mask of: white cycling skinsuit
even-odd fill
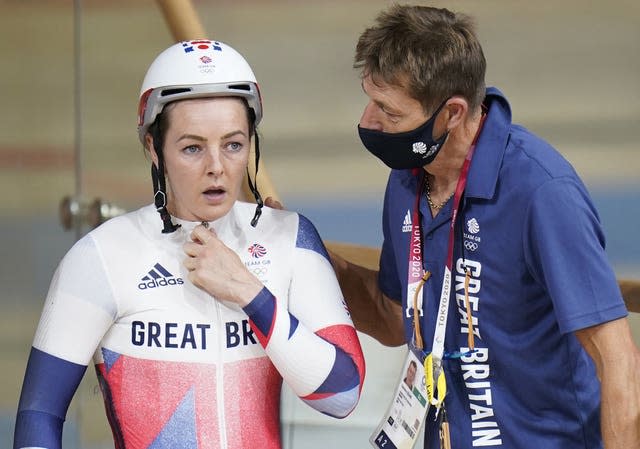
[[[324,246],[311,222],[296,213],[265,208],[257,229],[250,226],[254,205],[237,202],[228,214],[210,224],[221,240],[237,253],[246,266],[266,286],[245,309],[212,297],[188,281],[183,247],[196,223],[176,220],[182,226],[172,234],[162,234],[153,205],[110,220],[78,241],[61,262],[51,284],[28,363],[16,423],[14,448],[59,448],[66,410],[92,356],[117,449],[158,448],[253,448],[272,449],[281,448],[279,429],[279,398],[283,378],[298,396],[316,410],[335,417],[344,417],[356,406],[364,378],[364,362],[360,345]]]

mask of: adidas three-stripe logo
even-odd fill
[[[412,223],[410,210],[407,210],[407,212],[404,218],[403,224],[402,227],[402,232],[404,233],[411,232]]]
[[[140,283],[138,284],[138,288],[142,290],[173,285],[180,285],[184,283],[183,279],[174,277],[170,272],[159,263],[156,263],[147,275],[143,276]]]
[[[141,281],[148,281],[152,279],[158,279],[162,277],[172,277],[174,276],[159,263],[156,263],[153,268],[153,269],[149,271],[148,275],[144,276]]]

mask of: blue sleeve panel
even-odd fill
[[[275,318],[276,306],[275,298],[271,292],[265,287],[264,287],[253,300],[243,308],[244,311],[265,337],[269,336]]]
[[[323,393],[337,393],[352,390],[360,385],[360,377],[356,365],[351,357],[340,348],[336,346],[336,358],[332,369],[323,384],[314,391],[314,394]]]
[[[299,214],[299,224],[296,247],[311,250],[321,255],[329,261],[331,261],[327,251],[317,230],[310,220],[309,220],[304,216]]]
[[[336,393],[351,390],[360,385],[360,377],[356,366],[352,358],[338,345],[334,342],[328,342],[335,347],[336,353],[336,358],[331,371],[325,381],[314,393]],[[264,340],[265,348],[269,340],[275,317],[276,304],[275,303],[275,298],[265,286],[254,300],[247,305],[243,309],[257,328],[264,336]],[[289,312],[290,327],[289,328],[289,340],[298,328],[299,320]],[[259,339],[262,343],[263,338],[259,335]]]
[[[25,447],[38,447],[50,449],[61,449],[62,428],[70,402],[86,370],[86,366],[76,364],[54,356],[32,347],[28,362],[19,404],[14,435],[14,449],[19,449]]]

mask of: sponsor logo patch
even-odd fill
[[[183,279],[175,277],[159,263],[156,263],[148,273],[141,278],[141,281],[138,285],[138,289],[143,290],[159,287],[163,287],[175,285],[180,285],[184,283]]]
[[[404,218],[403,224],[402,227],[402,232],[405,233],[411,232],[412,225],[411,214],[410,210],[407,210],[407,212]]]

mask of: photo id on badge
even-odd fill
[[[413,449],[428,411],[429,404],[427,400],[425,389],[425,375],[423,363],[413,352],[409,350],[392,400],[384,416],[369,440],[373,448],[386,449]]]

